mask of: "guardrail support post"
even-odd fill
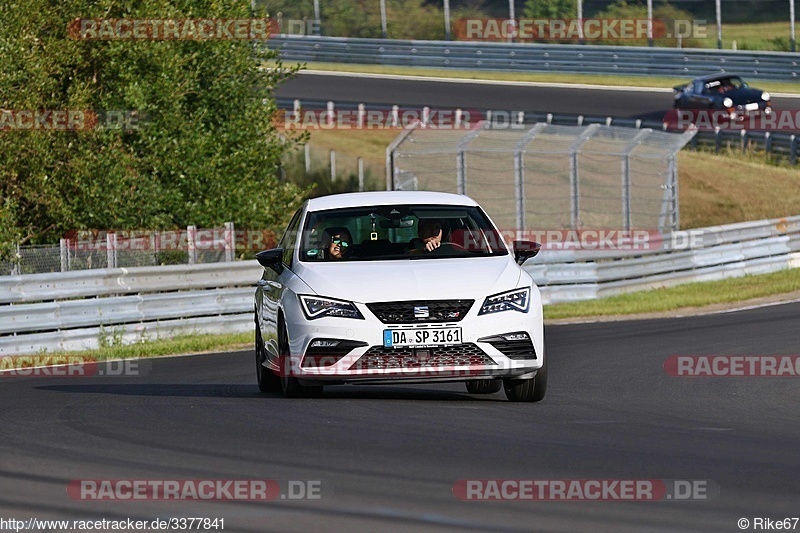
[[[790,137],[790,162],[793,166],[797,164],[797,142],[799,138],[793,133]]]
[[[330,150],[330,165],[331,181],[335,183],[337,171],[336,166],[336,155],[335,150]]]
[[[307,142],[304,146],[305,173],[308,174],[311,172],[311,159],[310,146]]]
[[[357,161],[358,161],[358,180],[359,192],[363,192],[365,190],[364,177],[364,165],[363,158],[359,157]]]

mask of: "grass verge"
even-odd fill
[[[219,351],[228,351],[251,348],[253,344],[253,333],[235,333],[218,335],[206,334],[196,334],[182,335],[169,339],[149,340],[132,344],[118,344],[102,347],[95,350],[43,352],[17,358],[3,358],[4,369],[34,366],[68,356],[70,361],[77,361],[95,362],[119,359],[145,358],[171,355],[207,353]]]
[[[747,276],[715,281],[690,283],[674,287],[642,291],[589,301],[553,304],[545,307],[544,312],[545,319],[560,319],[603,316],[608,315],[628,315],[665,312],[693,309],[716,304],[727,304],[800,291],[800,276],[795,268],[768,274]]]
[[[671,89],[673,86],[690,81],[691,77],[665,77],[604,75],[553,73],[534,73],[494,72],[452,69],[442,69],[418,67],[409,67],[336,63],[307,63],[307,70],[314,70],[338,72],[355,72],[373,74],[435,77],[479,80],[531,82],[569,84],[602,85],[618,87],[637,87]],[[774,93],[800,94],[800,83],[768,81],[759,81],[753,84],[758,88]]]

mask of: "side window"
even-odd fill
[[[284,252],[282,262],[290,268],[292,267],[292,259],[295,248],[296,248],[298,232],[300,224],[302,209],[299,209],[294,215],[285,232],[280,241],[278,246],[284,249]]]

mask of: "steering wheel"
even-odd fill
[[[446,245],[454,247],[460,250],[467,251],[465,247],[459,244],[452,242],[442,242],[441,241],[440,246]]]

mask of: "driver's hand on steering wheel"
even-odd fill
[[[431,252],[441,246],[442,232],[440,229],[437,234],[423,239],[426,251]]]

